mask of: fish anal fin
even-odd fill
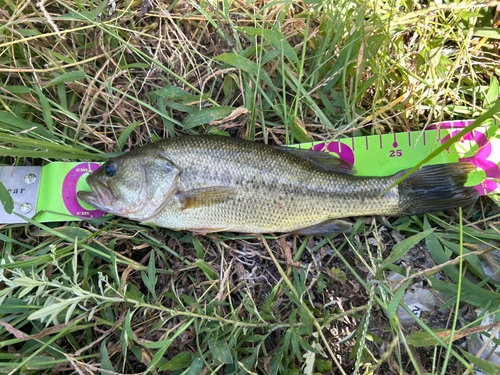
[[[190,209],[201,207],[205,207],[220,204],[228,201],[234,198],[236,191],[234,188],[216,186],[212,187],[195,189],[183,192],[179,192],[175,195],[179,200],[181,204],[181,210]]]
[[[307,160],[313,164],[327,171],[332,172],[347,174],[355,174],[356,170],[352,164],[329,153],[325,152],[306,149],[301,149],[288,147],[284,147],[276,146],[282,151],[295,155],[299,157]]]
[[[352,228],[352,224],[346,221],[340,220],[328,220],[318,224],[298,230],[292,233],[294,234],[303,235],[331,235],[341,233],[350,232],[351,228]]]

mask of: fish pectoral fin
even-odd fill
[[[233,188],[216,186],[212,187],[195,189],[184,192],[178,192],[175,197],[179,199],[181,205],[181,210],[217,205],[228,201],[234,198],[236,194],[236,190]]]
[[[350,232],[351,228],[352,228],[352,224],[346,221],[340,220],[328,220],[321,223],[293,232],[293,234],[306,235],[331,235],[341,233]]]
[[[307,160],[313,164],[329,172],[333,172],[345,174],[355,174],[356,170],[352,164],[344,160],[332,155],[327,152],[304,149],[292,148],[288,147],[276,146],[280,150],[297,156]]]

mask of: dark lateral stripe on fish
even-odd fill
[[[401,216],[406,216],[430,212],[434,212],[457,207],[463,207],[472,204],[479,196],[478,192],[472,187],[468,187],[464,186],[467,180],[469,173],[477,168],[472,163],[453,163],[451,164],[445,164],[425,166],[411,175],[399,184],[399,203],[401,207]],[[399,176],[405,175],[406,171],[398,172]]]

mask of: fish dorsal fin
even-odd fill
[[[301,149],[288,147],[276,146],[280,150],[292,154],[293,154],[309,161],[315,165],[329,172],[333,172],[345,174],[355,174],[356,172],[352,164],[344,160],[330,154],[326,152],[306,149]]]
[[[306,235],[331,235],[341,233],[350,232],[351,228],[352,228],[352,224],[346,221],[340,220],[328,220],[318,224],[293,232],[293,234]]]
[[[217,186],[213,187],[195,189],[183,192],[179,192],[175,195],[181,203],[181,210],[210,206],[223,203],[234,198],[236,192],[234,188]]]

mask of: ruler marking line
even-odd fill
[[[396,148],[400,145],[398,145],[396,134],[398,133],[392,133],[394,134],[394,138],[393,147]]]

